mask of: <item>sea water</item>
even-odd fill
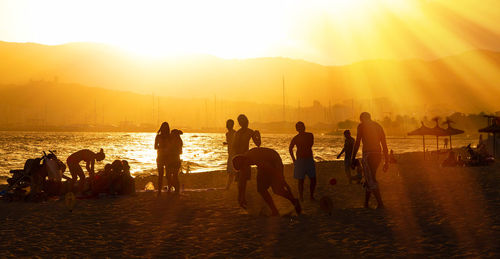
[[[80,132],[0,132],[0,179],[9,176],[9,169],[22,169],[26,159],[41,157],[43,151],[53,150],[64,163],[69,155],[81,149],[89,149],[97,153],[101,147],[105,150],[106,157],[104,161],[96,163],[96,171],[102,169],[106,163],[110,163],[116,159],[128,160],[133,175],[154,173],[156,169],[156,152],[154,148],[155,133],[132,133],[102,132],[98,133]],[[183,162],[183,171],[188,170],[193,173],[225,169],[227,160],[227,146],[223,145],[225,138],[224,133],[186,133],[181,136],[184,143],[182,158]],[[313,150],[316,161],[329,160],[334,160],[343,147],[343,136],[336,136],[316,134]],[[270,134],[262,133],[262,146],[272,148],[278,151],[285,163],[292,163],[288,150],[293,134]],[[388,137],[388,149],[393,149],[396,154],[404,152],[422,151],[422,137],[402,138]],[[478,141],[472,139],[454,137],[453,142],[454,147],[464,146]],[[426,142],[428,150],[436,150],[436,138],[428,138]],[[443,148],[443,143],[440,137],[440,148]]]

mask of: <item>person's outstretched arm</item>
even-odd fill
[[[383,168],[384,171],[388,171],[387,170],[389,166],[389,162],[388,148],[387,146],[385,133],[382,127],[381,128],[381,143],[385,160],[385,162]]]
[[[93,175],[93,169],[94,165],[93,167],[94,160],[86,162],[86,170],[88,171],[89,175]]]
[[[351,168],[353,164],[354,166],[354,161],[355,163],[357,153],[360,146],[361,138],[362,134],[360,125],[358,125],[357,130],[357,134],[354,146],[353,147],[353,152],[351,157],[352,161],[351,162]]]
[[[289,148],[289,152],[293,162],[294,164],[296,160],[293,150],[293,149],[295,145],[295,138],[293,138],[290,143]]]

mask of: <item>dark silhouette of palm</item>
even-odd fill
[[[434,117],[431,119],[431,120],[435,122],[438,127],[439,123],[440,117],[438,116]]]
[[[448,117],[446,119],[442,124],[443,125],[447,125],[448,127],[448,128],[452,126],[450,125],[456,122],[452,120]]]

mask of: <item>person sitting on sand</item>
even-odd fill
[[[101,161],[105,159],[105,155],[102,147],[99,152],[95,153],[87,149],[80,150],[70,155],[67,159],[67,165],[69,170],[72,177],[71,186],[73,186],[77,182],[77,178],[79,178],[78,192],[83,192],[85,184],[85,175],[83,170],[79,163],[82,161],[86,161],[86,169],[89,174],[91,181],[94,175],[94,166],[96,161]]]
[[[234,126],[234,120],[231,119],[227,120],[226,125],[227,131],[225,135],[226,137],[226,142],[223,143],[228,146],[227,147],[228,155],[227,163],[227,167],[228,179],[226,187],[226,190],[228,190],[233,181],[235,176],[235,172],[234,167],[232,161],[233,156],[234,158],[234,150],[233,148],[234,136],[236,132],[233,128]]]
[[[257,189],[260,194],[271,210],[272,216],[279,216],[279,213],[268,190],[270,186],[274,193],[288,199],[294,206],[297,213],[300,214],[301,210],[300,203],[293,195],[289,186],[286,182],[284,176],[284,167],[281,159],[278,153],[274,149],[257,147],[251,149],[243,154],[237,155],[233,158],[233,163],[236,170],[243,174],[250,174],[250,171],[245,169],[253,165],[257,165]],[[246,209],[246,200],[241,198],[245,196],[246,181],[250,178],[250,175],[240,175],[238,187],[244,187],[239,189],[239,203],[242,208]]]
[[[314,143],[314,138],[313,134],[305,131],[305,125],[302,121],[298,121],[295,126],[298,133],[291,141],[289,148],[289,152],[291,156],[294,166],[294,178],[298,180],[298,187],[300,200],[303,201],[303,197],[304,181],[306,174],[310,180],[310,199],[314,201],[314,194],[316,183],[316,172],[315,163],[312,150],[312,147]],[[295,157],[293,150],[296,145],[297,147],[297,157]]]
[[[239,124],[241,128],[234,133],[233,147],[234,155],[243,154],[249,150],[249,144],[251,138],[255,144],[258,148],[261,144],[260,134],[259,131],[248,128],[249,122],[248,118],[244,114],[240,114],[237,119]],[[238,188],[244,190],[238,193],[245,193],[246,185],[240,185],[240,182],[245,182],[251,178],[246,179],[246,177],[250,177],[250,173],[251,169],[250,165],[240,168],[236,174],[236,180],[238,183]],[[245,203],[245,196],[237,198]],[[239,181],[241,177],[243,177],[243,181]]]
[[[157,195],[160,197],[163,186],[163,177],[165,173],[166,175],[167,165],[168,144],[170,133],[170,128],[168,122],[163,122],[160,127],[155,138],[154,149],[157,150],[157,156],[156,163],[157,161],[158,179],[158,191]],[[167,184],[168,186],[168,181]]]
[[[351,168],[352,152],[355,140],[353,139],[351,135],[350,130],[345,130],[344,133],[345,140],[344,142],[344,146],[340,153],[338,154],[337,159],[339,159],[343,153],[345,153],[344,160],[344,167],[346,176],[349,183],[350,184],[352,183],[351,178],[351,174],[350,172]]]
[[[175,129],[171,131],[168,143],[167,160],[167,180],[169,184],[169,192],[173,188],[175,189],[175,193],[179,195],[180,187],[180,183],[178,177],[182,162],[179,156],[182,154],[183,142],[180,136],[184,133],[179,129]]]
[[[363,145],[362,162],[365,180],[368,187],[365,193],[365,208],[368,208],[371,194],[372,192],[377,199],[378,207],[376,208],[382,208],[384,207],[383,203],[376,178],[376,172],[381,161],[382,151],[385,159],[383,170],[387,171],[389,164],[388,148],[387,147],[385,134],[383,128],[376,122],[371,119],[371,115],[367,112],[363,112],[360,116],[360,123],[357,128],[357,136],[353,150],[351,167],[354,164],[358,150],[362,141]]]

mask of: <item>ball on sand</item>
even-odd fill
[[[327,196],[322,196],[320,200],[320,206],[321,210],[329,215],[331,215],[333,208],[333,203],[331,199]]]
[[[331,185],[335,185],[337,182],[335,178],[331,178],[329,182],[330,184]]]

